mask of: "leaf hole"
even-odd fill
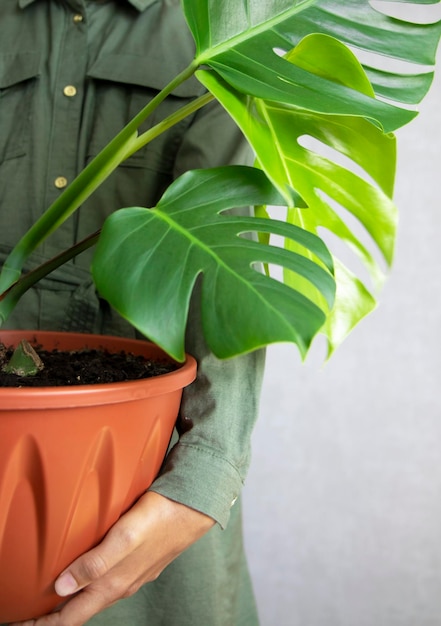
[[[276,47],[275,48],[274,46],[273,51],[276,55],[280,57],[284,57],[286,55],[288,51],[282,48]]]
[[[305,149],[322,157],[333,163],[334,163],[353,173],[375,187],[379,187],[374,178],[361,166],[353,159],[349,157],[343,152],[344,148],[342,145],[341,150],[326,143],[325,142],[310,135],[301,135],[298,139],[298,144]]]
[[[378,12],[393,18],[403,21],[412,22],[420,24],[431,24],[436,22],[441,19],[441,6],[439,3],[429,4],[414,4],[407,2],[401,2],[385,0],[370,0],[369,4]]]
[[[320,228],[318,233],[335,257],[339,259],[345,266],[367,285],[371,285],[374,290],[378,290],[381,286],[388,268],[383,256],[369,233],[361,222],[349,211],[334,199],[320,189],[315,189],[316,193],[320,198],[324,202],[341,218],[352,233],[369,252],[377,266],[378,270],[376,275],[372,275],[361,258],[360,253],[352,242],[343,239],[328,229]]]

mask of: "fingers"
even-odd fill
[[[106,589],[106,585],[92,584],[81,591],[67,602],[60,611],[43,617],[37,620],[32,626],[82,626],[92,617],[101,611],[115,603],[117,598],[113,597],[110,590]]]
[[[104,590],[95,590],[86,588],[67,602],[61,610],[34,620],[12,624],[8,626],[82,626],[94,615],[113,603],[105,595]]]
[[[112,527],[102,542],[96,547],[78,558],[60,575],[55,584],[56,591],[62,598],[77,592],[94,582],[105,578],[109,572],[115,571],[112,581],[118,576],[118,580],[125,580],[127,576],[131,578],[130,587],[137,588],[142,583],[153,581],[172,560],[213,526],[215,521],[205,515],[153,492],[148,492]]]
[[[55,588],[58,595],[69,600],[56,612],[38,619],[25,622],[14,626],[81,626],[97,613],[107,608],[119,600],[134,594],[143,584],[155,580],[167,565],[188,547],[208,531],[214,524],[214,520],[201,513],[153,492],[148,492],[112,527],[104,539],[98,546],[76,559],[58,578],[55,583]]]
[[[122,518],[107,534],[100,544],[77,559],[59,576],[55,583],[55,590],[59,596],[64,597],[74,594],[93,582],[102,579],[116,566],[123,561],[139,548],[143,541],[144,537],[142,522],[138,517],[132,520],[133,515],[127,514],[128,518]]]
[[[65,570],[58,578],[55,583],[55,590],[58,595],[62,597],[74,594],[95,580],[103,578],[112,566],[112,561],[106,562],[106,549],[104,540],[99,546],[81,556],[69,566],[68,570]]]

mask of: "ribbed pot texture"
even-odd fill
[[[183,388],[195,379],[197,362],[189,355],[186,362],[174,372],[142,380],[76,387],[0,388],[0,623],[30,619],[51,611],[61,602],[53,587],[55,578],[74,559],[98,543],[113,524],[151,484],[161,467],[179,410]],[[103,347],[110,351],[125,351],[153,358],[167,358],[158,347],[145,341],[82,334],[24,331],[0,331],[0,341],[7,345],[15,345],[24,338],[47,349],[72,350]]]

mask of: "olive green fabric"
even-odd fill
[[[19,237],[102,146],[193,57],[193,44],[176,0],[2,0],[0,7],[0,258],[1,262]],[[145,586],[133,599],[125,600],[94,620],[92,624],[126,624],[214,626],[255,625],[257,618],[242,545],[240,504],[233,504],[239,496],[250,460],[250,438],[257,411],[264,356],[262,351],[221,363],[209,353],[201,335],[196,294],[193,300],[186,349],[197,357],[199,365],[198,379],[184,394],[179,437],[151,489],[210,515],[218,523],[211,532],[172,564],[155,582]],[[124,206],[153,206],[172,179],[191,168],[246,161],[250,157],[234,125],[217,105],[211,105],[181,123],[128,160],[84,206],[57,233],[50,237],[32,258],[30,267],[98,229],[109,212]],[[87,252],[70,264],[54,272],[24,297],[5,327],[58,329],[135,336],[136,332],[97,297],[88,270],[92,252]],[[202,93],[202,87],[194,79],[171,95],[149,124]]]

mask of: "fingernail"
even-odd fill
[[[60,575],[60,577],[56,580],[55,585],[55,590],[58,595],[63,597],[72,594],[77,591],[78,585],[71,573],[68,571]]]

